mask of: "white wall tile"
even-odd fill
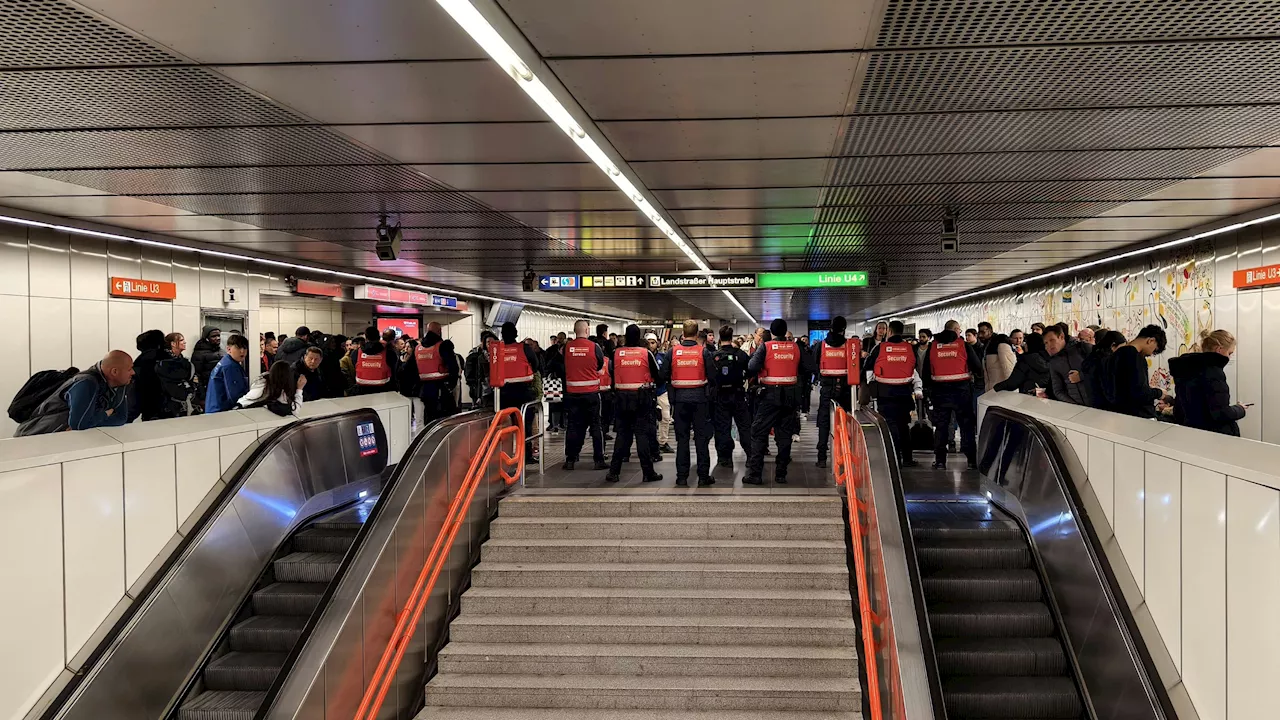
[[[1264,398],[1262,390],[1262,344],[1258,342],[1248,342],[1242,340],[1262,337],[1262,294],[1257,291],[1236,293],[1237,311],[1237,337],[1242,339],[1238,344],[1237,351],[1230,365],[1236,365],[1237,376],[1235,394],[1240,402],[1262,403]],[[1240,423],[1242,436],[1257,440],[1261,439],[1263,407],[1255,407]]]
[[[219,438],[209,438],[203,440],[181,443],[175,446],[176,470],[176,504],[178,525],[183,524],[221,475]]]
[[[28,278],[29,274],[28,264],[27,229],[23,227],[5,224],[0,230],[0,294],[24,296],[29,292]]]
[[[279,317],[280,329],[276,332],[286,331],[291,337],[299,326],[307,325],[306,311],[300,307],[281,307],[279,310]]]
[[[1275,717],[1275,687],[1280,659],[1280,552],[1280,492],[1230,477],[1227,482],[1227,706],[1230,720],[1248,720]]]
[[[142,273],[140,260],[141,254],[141,246],[135,243],[107,240],[107,253],[108,275],[112,277],[140,278]]]
[[[1226,479],[1224,475],[1184,464],[1182,470],[1182,678],[1201,720],[1227,720],[1226,589]]]
[[[1089,466],[1088,461],[1088,446],[1089,440],[1088,436],[1081,432],[1072,430],[1066,430],[1065,433],[1082,467],[1087,470]]]
[[[90,300],[72,299],[71,304],[71,340],[72,364],[83,370],[101,360],[110,347],[108,335],[108,302],[104,300]],[[132,350],[134,346],[130,345],[126,348]]]
[[[65,547],[64,555],[66,592],[66,656],[73,657],[125,593],[125,540],[123,468],[120,454],[99,457],[65,463],[62,470]]]
[[[72,365],[71,358],[71,300],[64,298],[33,297],[30,306],[30,327],[33,331],[33,340],[29,348],[31,358],[30,373],[47,369],[64,369]]]
[[[1093,488],[1098,500],[1102,507],[1107,521],[1114,527],[1115,506],[1114,489],[1114,443],[1108,440],[1090,436],[1088,452],[1089,456],[1088,475],[1090,484]]]
[[[236,302],[222,304],[221,306],[233,310],[250,310],[248,298],[250,284],[244,262],[229,260],[226,263],[226,269],[223,282],[225,287],[234,288],[238,291]]]
[[[1261,374],[1261,395],[1254,399],[1244,399],[1243,402],[1256,402],[1258,406],[1250,409],[1252,414],[1261,418],[1261,439],[1266,442],[1276,443],[1280,441],[1280,374],[1274,366],[1270,368],[1263,368]],[[1262,337],[1280,337],[1280,288],[1269,288],[1263,291],[1262,300]]]
[[[220,460],[219,476],[224,473],[244,450],[258,438],[255,432],[245,432],[232,435],[223,436],[219,438],[220,444],[219,452]]]
[[[70,253],[69,257],[70,265],[71,295],[72,299],[106,300],[108,296],[108,288],[109,276],[107,266],[106,244],[104,240],[72,236],[69,241]]]
[[[13,397],[30,376],[30,355],[27,348],[0,354],[0,399]],[[19,339],[25,343],[30,344],[29,321],[29,302],[27,297],[15,295],[0,295],[0,318],[5,318],[5,328],[8,334]],[[10,437],[18,425],[12,422],[6,413],[0,413],[0,437]]]
[[[21,652],[0,652],[0,718],[21,718],[64,666],[64,637],[62,555],[63,550],[60,465],[51,465],[0,474],[0,504],[9,510],[7,521],[0,525],[0,567],[4,568],[5,593],[0,593],[0,611],[8,620],[0,625],[0,648],[22,648]]]
[[[28,255],[31,295],[36,297],[57,298],[70,298],[70,257],[68,236],[64,233],[41,230],[33,228],[30,232]]]
[[[162,248],[155,248],[144,246],[141,250],[141,279],[168,282],[172,282],[172,252]]]
[[[173,319],[172,323],[173,331],[182,333],[187,341],[188,348],[185,354],[189,359],[196,343],[201,337],[200,311],[199,307],[173,304],[171,308]]]
[[[174,251],[172,255],[172,280],[175,284],[176,295],[174,303],[178,306],[200,307],[201,303],[199,260],[196,255]]]
[[[214,308],[219,309],[223,308],[222,291],[225,286],[225,274],[222,264],[214,258],[201,257],[199,262],[200,306],[204,308]]]
[[[108,344],[110,350],[123,350],[131,355],[137,355],[136,344],[136,339],[142,330],[142,313],[140,300],[129,300],[113,299],[108,301]]]
[[[173,332],[173,307],[168,301],[141,301],[142,325],[143,330],[159,329],[166,334]]]
[[[1135,579],[1141,590],[1144,581],[1145,505],[1145,452],[1122,445],[1115,445],[1114,482],[1115,502],[1113,526],[1115,534]]]
[[[1156,625],[1176,667],[1181,667],[1181,462],[1147,452],[1145,456],[1145,567],[1144,596]]]
[[[124,454],[126,587],[134,583],[176,531],[176,480],[174,446],[162,446],[143,450],[131,451]]]

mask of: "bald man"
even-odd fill
[[[419,397],[423,405],[423,424],[456,413],[457,408],[454,402],[453,391],[457,384],[460,373],[454,346],[451,340],[442,340],[442,327],[439,322],[431,321],[426,328],[426,332],[414,352],[419,388]]]
[[[38,406],[32,416],[18,428],[15,437],[73,430],[85,430],[100,427],[122,426],[128,422],[128,397],[127,388],[133,377],[133,360],[128,353],[116,350],[108,353],[99,363],[67,380]]]

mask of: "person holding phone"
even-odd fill
[[[1249,404],[1230,402],[1230,390],[1224,370],[1235,350],[1236,340],[1230,332],[1220,329],[1210,332],[1205,330],[1201,335],[1202,352],[1185,354],[1169,360],[1169,367],[1177,392],[1173,405],[1175,421],[1185,426],[1238,437],[1241,433],[1238,424],[1246,415]]]

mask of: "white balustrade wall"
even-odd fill
[[[21,719],[55,681],[81,662],[129,603],[126,594],[140,589],[215,495],[222,473],[259,437],[297,418],[280,418],[263,408],[132,424],[119,427],[0,440],[0,501],[9,519],[0,526],[0,572],[7,588],[0,596],[0,614],[7,619],[0,627],[0,719]],[[364,408],[376,408],[389,437],[389,462],[396,462],[410,441],[409,400],[395,393],[305,403],[298,410],[299,417],[315,417]]]
[[[1257,720],[1276,716],[1275,686],[1280,669],[1280,446],[1226,436],[1008,392],[983,394],[980,399],[983,411],[994,404],[1030,415],[1061,430],[1088,476],[1077,488],[1113,566],[1122,561],[1131,573],[1134,585],[1122,588],[1144,635],[1157,632],[1169,654],[1153,651],[1167,687],[1174,687],[1179,677],[1201,720]]]

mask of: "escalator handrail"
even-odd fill
[[[306,428],[338,421],[343,418],[376,411],[371,408],[360,408],[332,415],[302,419],[274,428],[266,435],[257,439],[256,444],[247,456],[240,456],[222,476],[231,475],[231,480],[205,509],[200,516],[151,576],[121,615],[94,648],[70,680],[39,716],[39,720],[52,720],[60,715],[66,703],[74,697],[80,686],[119,638],[175,566],[208,525],[234,497],[275,447],[290,437]]]
[[[446,518],[420,571],[413,590],[398,615],[395,629],[365,690],[354,720],[367,720],[378,717],[383,701],[397,673],[402,657],[416,630],[420,618],[446,560],[447,548],[451,547],[482,476],[496,452],[500,456],[499,473],[508,486],[519,480],[524,466],[524,422],[522,408],[506,408],[495,415],[477,452],[473,457],[465,478],[451,502]],[[514,457],[500,451],[503,442],[510,437],[515,443]],[[515,424],[503,426],[509,418]],[[514,467],[509,473],[507,466]]]

